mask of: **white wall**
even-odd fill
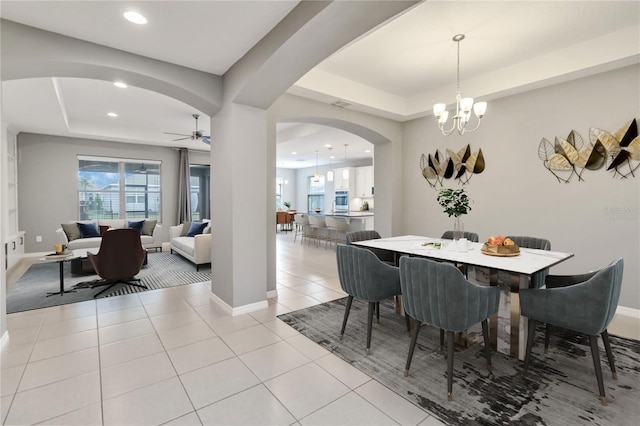
[[[19,220],[21,230],[25,231],[25,252],[37,252],[50,251],[55,241],[55,231],[61,224],[78,218],[77,183],[78,162],[77,155],[100,156],[161,161],[162,207],[162,241],[168,241],[168,230],[170,225],[175,225],[177,210],[177,194],[178,152],[169,148],[72,138],[38,134],[20,133],[18,137],[18,150],[20,162],[18,169],[19,190],[18,194]],[[190,163],[209,164],[210,160],[207,153],[190,152]],[[42,236],[42,243],[36,243],[35,236]]]
[[[494,234],[530,235],[550,239],[553,250],[575,253],[575,257],[553,268],[552,273],[579,273],[602,268],[618,257],[626,259],[620,306],[640,309],[640,168],[632,178],[620,179],[604,169],[594,171],[584,170],[582,183],[573,177],[570,183],[560,183],[544,167],[538,156],[538,144],[543,137],[551,141],[557,136],[565,139],[573,128],[589,143],[589,128],[595,127],[613,132],[618,131],[628,120],[640,118],[640,66],[637,65],[490,102],[485,120],[478,132],[462,136],[441,136],[433,116],[404,123],[403,176],[404,197],[403,210],[404,233],[422,235],[438,235],[452,227],[452,220],[444,214],[436,201],[437,192],[429,187],[418,167],[420,155],[450,149],[457,151],[469,143],[473,152],[481,147],[486,161],[486,170],[472,178],[466,188],[472,201],[472,211],[464,217],[465,230],[479,233],[481,241]],[[445,180],[446,187],[458,188],[455,180]],[[620,210],[626,212],[623,216],[613,213]]]

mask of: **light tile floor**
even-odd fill
[[[293,244],[293,234],[279,232],[277,239],[277,273],[278,299],[269,300],[269,308],[232,318],[210,301],[210,283],[201,283],[8,315],[9,340],[1,350],[1,412],[3,424],[98,425],[317,425],[371,425],[375,424],[438,425],[438,420],[278,320],[277,315],[342,297],[336,269],[335,250]]]

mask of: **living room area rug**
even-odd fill
[[[62,297],[58,294],[47,297],[47,292],[54,292],[59,291],[59,263],[34,263],[7,293],[6,301],[8,314],[12,313],[89,300],[93,299],[95,294],[103,290],[104,286],[92,288],[77,288],[75,293],[65,293]],[[148,261],[135,277],[141,279],[140,284],[147,286],[149,290],[189,284],[211,280],[211,270],[209,265],[203,265],[197,272],[194,264],[180,256],[169,252],[159,252],[157,253],[148,253]],[[64,262],[64,287],[67,291],[80,283],[100,279],[97,274],[71,274],[71,262]],[[118,284],[98,297],[101,298],[146,291],[146,289],[123,284]]]
[[[381,303],[380,324],[374,323],[372,334],[371,355],[365,356],[367,304],[354,299],[343,340],[338,340],[347,298],[344,298],[278,316],[282,321],[414,404],[433,414],[447,425],[637,425],[640,414],[640,342],[610,335],[619,380],[612,377],[600,338],[601,361],[608,406],[601,406],[588,338],[568,331],[556,330],[552,336],[548,355],[543,353],[543,328],[536,332],[536,343],[527,377],[522,376],[522,361],[501,353],[492,352],[492,372],[488,372],[483,344],[475,344],[465,349],[457,346],[454,359],[453,400],[447,402],[447,361],[445,352],[440,352],[438,329],[427,325],[420,331],[408,378],[403,375],[410,342],[403,316],[395,314],[393,301]]]

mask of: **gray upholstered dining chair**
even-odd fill
[[[349,245],[354,242],[361,241],[377,239],[381,238],[380,234],[374,230],[364,230],[360,231],[355,231],[347,232],[346,237],[346,244]],[[380,249],[372,248],[366,248],[376,254],[379,259],[387,264],[395,266],[396,265],[394,253],[389,251]]]
[[[368,302],[367,332],[366,345],[366,355],[370,354],[373,314],[377,306],[379,313],[379,301],[401,294],[398,268],[386,264],[380,261],[371,251],[351,245],[338,244],[336,252],[339,278],[342,290],[348,294],[346,307],[340,334],[340,340],[342,340],[354,297],[364,301]],[[408,317],[406,319],[408,331],[410,326]]]
[[[607,328],[614,316],[618,303],[621,289],[624,263],[623,259],[619,258],[603,269],[596,272],[583,275],[547,278],[547,288],[520,289],[520,304],[521,314],[529,318],[527,344],[523,374],[526,375],[530,363],[536,325],[540,321],[548,325],[557,326],[588,335],[602,405],[607,405],[604,387],[597,340],[597,335],[601,334],[613,377],[617,380],[617,374],[608,336]]]
[[[490,370],[491,366],[491,351],[489,341],[488,318],[498,312],[500,293],[499,287],[488,287],[476,285],[466,280],[458,268],[450,264],[436,262],[428,259],[415,257],[400,257],[400,281],[404,304],[405,313],[416,320],[439,328],[447,332],[447,368],[448,372],[447,387],[448,399],[452,400],[454,342],[454,333],[463,331],[480,322],[482,326],[487,362]],[[420,327],[414,326],[404,374],[408,375]]]
[[[551,245],[549,240],[537,237],[521,236],[506,236],[509,238],[517,245],[521,248],[527,248],[551,251]],[[547,268],[531,276],[531,281],[530,288],[539,288],[543,286],[545,282],[545,278],[549,273],[549,269]]]
[[[477,233],[464,231],[463,234],[463,238],[467,238],[468,241],[473,242],[479,242],[479,236]],[[454,231],[450,230],[448,230],[443,233],[441,237],[443,239],[448,239],[453,240],[454,238]]]

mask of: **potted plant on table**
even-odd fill
[[[464,235],[463,224],[460,218],[460,216],[468,213],[471,209],[470,204],[470,200],[464,189],[457,189],[457,190],[446,188],[440,190],[437,197],[438,203],[444,208],[444,212],[448,214],[449,217],[454,217],[454,240],[458,240]]]
[[[290,202],[286,201],[284,202],[283,203],[284,207],[285,207],[288,209],[286,210],[290,210],[291,204]]]

